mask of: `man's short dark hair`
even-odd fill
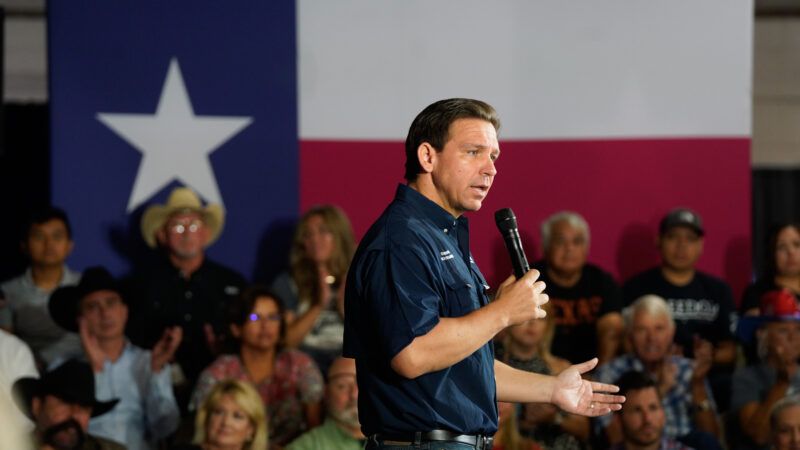
[[[422,170],[417,154],[417,149],[422,143],[427,142],[437,151],[442,151],[449,138],[449,126],[458,119],[466,119],[471,118],[484,120],[492,124],[497,131],[500,127],[500,122],[496,112],[492,106],[482,101],[463,98],[452,98],[438,101],[428,106],[416,116],[410,127],[405,144],[406,159],[405,170],[405,179],[410,182],[414,181]]]
[[[658,392],[655,380],[649,375],[643,372],[632,370],[624,373],[613,383],[619,387],[618,395],[626,396],[629,391],[636,391],[648,388],[655,388]]]
[[[72,237],[72,233],[71,226],[65,211],[56,207],[50,206],[41,209],[35,210],[30,214],[22,230],[22,241],[26,241],[34,225],[40,225],[53,220],[59,220],[64,224],[67,234],[67,236],[71,241]]]

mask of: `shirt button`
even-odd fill
[[[446,228],[444,229],[443,230],[444,233],[448,233],[448,229]]]
[[[190,299],[194,296],[193,295],[192,291],[186,291],[185,293],[185,297],[186,299]]]
[[[184,315],[184,318],[186,322],[190,322],[192,318],[192,315],[188,313]]]

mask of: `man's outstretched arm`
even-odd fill
[[[612,395],[620,390],[617,386],[591,381],[581,378],[583,374],[593,369],[597,364],[596,358],[589,361],[571,366],[556,377],[528,372],[513,368],[499,361],[495,361],[494,367],[498,401],[525,403],[552,403],[566,412],[592,417],[601,415],[621,409],[621,405],[625,400],[624,396]]]

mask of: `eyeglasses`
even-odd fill
[[[281,318],[281,315],[276,313],[267,315],[263,315],[256,313],[250,313],[247,318],[248,322],[257,322],[262,320],[266,320],[272,322],[280,322]]]
[[[200,228],[203,224],[203,222],[199,220],[193,220],[190,222],[185,222],[172,224],[167,228],[172,232],[178,234],[190,233],[194,233],[198,232]]]

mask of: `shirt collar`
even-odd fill
[[[467,230],[468,222],[467,218],[463,216],[456,218],[437,204],[414,189],[406,185],[399,184],[396,193],[396,199],[406,202],[421,213],[421,215],[429,220],[438,228],[442,230],[451,229],[455,227],[462,226]]]

